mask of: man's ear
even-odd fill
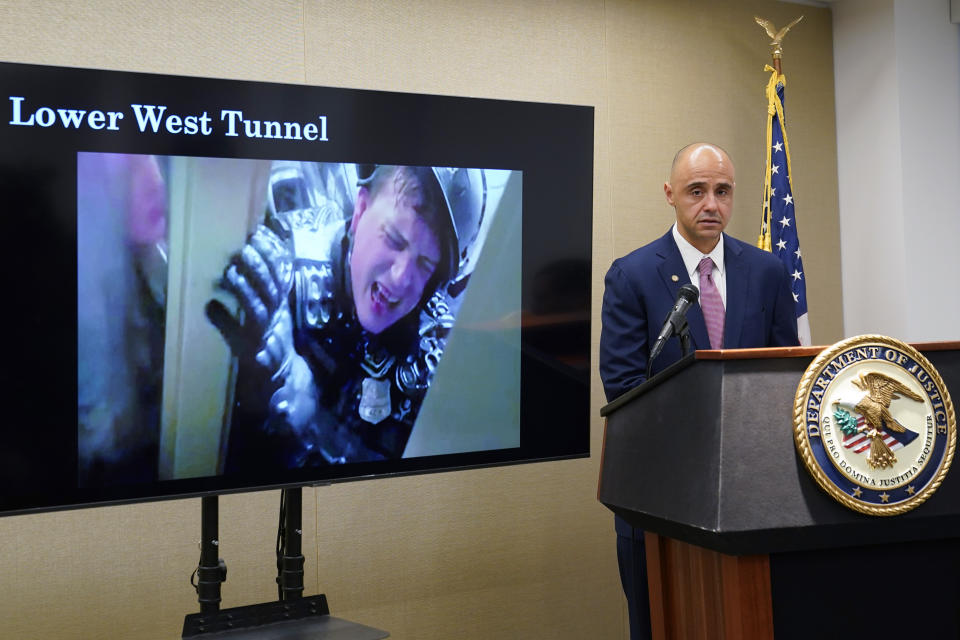
[[[351,234],[355,233],[359,220],[370,204],[370,196],[369,189],[365,186],[361,186],[359,189],[350,225],[350,232]]]
[[[669,182],[665,182],[663,187],[665,196],[667,201],[669,205],[674,206],[673,192],[671,184]]]

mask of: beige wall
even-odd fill
[[[614,258],[665,232],[671,218],[660,189],[675,148],[695,139],[710,139],[728,148],[738,165],[737,207],[730,231],[748,240],[757,236],[762,176],[767,39],[752,17],[759,13],[781,26],[801,12],[807,16],[785,39],[788,125],[794,164],[794,185],[809,285],[814,342],[827,343],[840,338],[838,217],[830,11],[761,0],[642,0],[552,0],[349,3],[191,0],[152,4],[103,0],[89,3],[0,1],[0,59],[7,61],[592,105],[596,107],[594,231],[594,345],[598,336],[603,273]],[[334,615],[389,630],[394,638],[626,638],[626,617],[617,574],[611,514],[596,499],[602,395],[597,375],[593,378],[592,458],[356,483],[305,490],[306,593],[327,593]],[[199,559],[199,499],[0,518],[0,636],[21,638],[176,637],[184,615],[198,608],[187,578]],[[224,607],[275,600],[273,551],[279,493],[266,492],[221,498],[221,549],[229,567]]]

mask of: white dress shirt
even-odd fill
[[[726,307],[726,287],[724,253],[724,246],[722,234],[714,249],[709,254],[704,254],[692,245],[679,233],[675,222],[672,228],[672,236],[680,252],[691,283],[699,288],[699,274],[698,267],[702,258],[709,256],[713,261],[713,280],[720,294],[724,307]]]

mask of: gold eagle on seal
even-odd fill
[[[860,373],[859,378],[851,381],[857,391],[841,396],[833,405],[861,414],[866,422],[857,430],[871,440],[870,449],[867,461],[873,468],[880,469],[893,466],[897,461],[893,452],[884,441],[884,429],[902,434],[906,429],[890,412],[891,401],[902,397],[919,402],[923,402],[923,398],[895,379],[878,372]]]

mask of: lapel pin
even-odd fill
[[[671,275],[671,279],[673,282],[677,282],[679,281],[679,277],[678,276],[674,274],[675,275]]]

